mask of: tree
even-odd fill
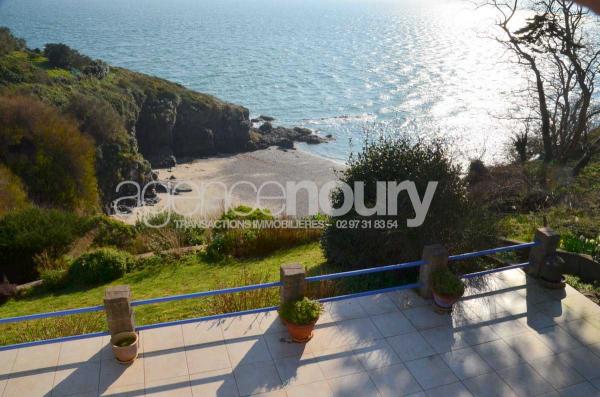
[[[594,100],[595,79],[600,67],[600,46],[596,45],[589,27],[599,20],[572,0],[487,0],[483,5],[495,8],[498,15],[497,25],[503,33],[503,38],[497,38],[516,57],[516,61],[527,70],[532,83],[527,91],[535,111],[534,116],[539,124],[544,161],[549,163],[555,160],[563,164],[579,156],[584,155],[589,148],[589,132],[600,111]],[[514,25],[518,16],[533,13],[533,17],[527,19],[526,25],[516,28]]]
[[[26,207],[28,202],[26,193],[20,179],[10,171],[7,167],[0,163],[0,216],[2,216],[8,212],[21,209]]]
[[[409,196],[406,191],[400,193],[394,201],[397,209],[396,214],[361,216],[357,213],[355,205],[346,215],[333,217],[323,236],[322,243],[327,259],[346,268],[383,265],[418,259],[425,245],[436,243],[442,243],[455,252],[472,249],[484,240],[495,235],[493,223],[479,217],[478,210],[469,205],[465,183],[461,178],[460,168],[453,164],[443,143],[438,141],[430,142],[415,140],[402,136],[393,138],[389,137],[366,141],[360,154],[351,157],[348,168],[340,175],[340,180],[351,187],[356,196],[356,182],[364,182],[364,205],[371,209],[378,201],[377,181],[401,183],[405,181],[413,181],[422,199],[430,182],[438,182],[422,226],[409,227],[407,220],[415,217],[415,212]],[[346,198],[341,190],[335,190],[332,195],[332,208],[341,208]],[[387,208],[391,208],[392,200],[386,201]]]
[[[11,52],[25,49],[26,45],[24,40],[13,36],[9,29],[5,27],[0,27],[0,56],[7,54]]]
[[[92,64],[92,59],[81,54],[77,51],[62,43],[50,43],[45,45],[44,52],[44,56],[48,58],[49,66],[65,69],[75,69],[82,70],[86,67]]]
[[[24,97],[0,97],[0,160],[17,176],[21,179],[31,200],[35,203],[69,210],[94,211],[98,208],[98,193],[94,166],[95,162],[95,150],[92,140],[80,132],[75,121],[60,114],[59,110],[32,98]]]

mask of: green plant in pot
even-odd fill
[[[118,362],[122,364],[130,364],[137,358],[138,354],[138,336],[136,332],[122,332],[116,334],[111,337],[111,343],[113,352]]]
[[[447,312],[451,311],[454,304],[463,296],[465,288],[463,282],[453,273],[447,268],[440,268],[431,273],[431,278],[434,301],[437,309],[441,311]]]
[[[283,320],[293,341],[301,343],[306,342],[312,338],[314,327],[323,309],[322,304],[317,301],[304,297],[303,299],[286,303],[282,305],[279,311],[280,316]]]

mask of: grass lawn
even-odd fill
[[[233,261],[218,264],[205,262],[198,255],[192,255],[176,260],[168,260],[159,265],[153,265],[131,273],[109,284],[87,289],[78,289],[68,288],[61,291],[49,292],[42,289],[34,290],[22,297],[9,301],[0,307],[0,318],[89,306],[102,305],[104,292],[107,285],[130,285],[135,300],[196,292],[268,281],[277,281],[279,277],[279,268],[282,263],[300,263],[309,269],[322,271],[325,260],[318,242],[302,246],[277,252],[264,259]],[[0,325],[0,344],[3,345],[33,340],[98,331],[106,329],[103,312],[51,319],[4,325]],[[225,302],[211,298],[205,298],[136,307],[136,323],[140,325],[201,316],[222,312],[224,307],[231,307],[235,302]],[[277,302],[279,291],[275,288],[268,292],[263,292],[262,298],[255,298],[254,303]],[[251,296],[245,295],[243,300],[251,300]]]

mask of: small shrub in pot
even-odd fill
[[[321,303],[305,297],[301,300],[286,303],[282,305],[279,311],[280,316],[284,321],[293,340],[301,343],[306,342],[312,338],[312,335],[315,324],[323,310]]]
[[[442,268],[434,271],[431,276],[432,287],[435,303],[437,308],[443,311],[451,311],[454,303],[455,303],[463,296],[465,287],[463,282],[453,273],[448,268]]]

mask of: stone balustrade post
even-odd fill
[[[305,295],[306,289],[306,271],[301,264],[285,264],[280,267],[280,278],[282,285],[280,288],[280,301],[281,305],[288,302],[302,299]]]
[[[440,244],[425,246],[422,255],[422,260],[428,262],[420,267],[419,277],[419,281],[421,285],[419,292],[422,297],[429,299],[433,297],[431,282],[431,275],[434,270],[441,268],[447,267],[448,261],[448,252],[444,246]]]
[[[112,286],[105,289],[104,305],[107,319],[108,327],[111,336],[123,332],[135,332],[135,325],[134,312],[131,306],[131,290],[129,286]]]
[[[548,227],[537,228],[534,237],[534,241],[538,243],[538,245],[532,248],[529,255],[529,265],[527,268],[527,273],[534,277],[540,277],[543,273],[543,269],[549,259],[556,255],[556,252],[559,246],[560,240],[560,235],[550,228]]]

